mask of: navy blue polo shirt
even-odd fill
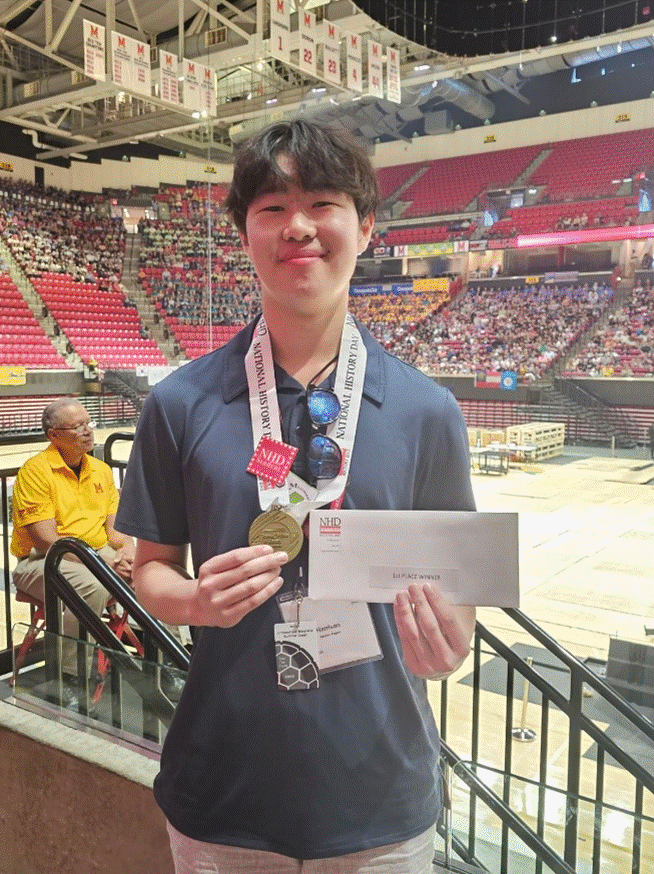
[[[277,689],[272,626],[282,619],[274,597],[229,629],[201,627],[195,639],[188,680],[164,744],[154,795],[174,828],[193,839],[275,852],[300,859],[335,856],[409,839],[433,825],[442,804],[438,766],[439,739],[423,682],[405,668],[390,604],[369,605],[384,658],[321,676],[318,690],[288,693]],[[247,544],[248,528],[260,511],[255,477],[245,472],[254,450],[244,360],[254,328],[251,324],[224,347],[182,367],[153,388],[141,413],[115,523],[118,531],[166,545],[190,543],[195,570],[210,557]],[[469,472],[467,430],[452,394],[388,353],[360,326],[368,354],[363,396],[343,509],[475,509]],[[284,440],[302,446],[305,389],[277,367],[277,386]],[[283,568],[284,590],[294,587],[300,566],[307,580],[307,544],[297,558]]]

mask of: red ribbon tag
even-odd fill
[[[272,439],[263,435],[248,465],[247,471],[276,486],[283,485],[299,449],[295,447]]]

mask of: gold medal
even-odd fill
[[[276,507],[259,515],[250,526],[248,540],[250,545],[266,544],[272,546],[275,551],[283,551],[287,553],[290,561],[296,557],[300,551],[304,537],[301,526],[293,517],[278,507]]]

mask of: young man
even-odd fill
[[[349,509],[474,509],[469,473],[467,432],[453,397],[417,371],[389,355],[347,313],[349,284],[358,255],[370,242],[377,203],[376,176],[364,151],[340,134],[311,122],[278,123],[257,135],[238,153],[227,206],[261,282],[263,315],[226,346],[182,368],[154,388],[143,409],[121,497],[117,526],[138,538],[134,578],[139,599],[161,620],[197,627],[189,677],[164,746],[154,794],[167,816],[177,874],[206,872],[374,872],[420,874],[431,870],[435,823],[441,807],[437,734],[426,692],[425,677],[442,677],[458,667],[469,651],[475,609],[451,606],[435,588],[412,586],[387,604],[333,606],[347,643],[368,622],[374,629],[380,652],[322,674],[309,688],[298,692],[284,674],[278,630],[294,626],[287,614],[303,619],[308,547],[302,529],[309,508],[327,505]],[[291,472],[275,486],[262,473],[258,448],[268,439],[298,449]],[[185,573],[187,543],[191,544],[195,579]]]
[[[102,461],[88,455],[94,444],[94,426],[86,409],[72,398],[62,398],[48,404],[42,413],[42,426],[51,446],[26,461],[18,472],[13,494],[13,530],[11,551],[19,560],[12,576],[16,589],[44,598],[43,569],[47,550],[58,539],[68,536],[78,537],[88,543],[125,581],[130,581],[134,554],[134,540],[116,531],[113,524],[118,503],[118,494],[110,468]],[[87,568],[71,556],[62,562],[61,567],[70,583],[98,615],[102,614],[108,599],[107,591]],[[70,706],[76,696],[76,650],[74,642],[64,642],[62,668],[64,675],[64,702]],[[77,621],[67,609],[64,613],[63,634],[72,638],[78,638]]]

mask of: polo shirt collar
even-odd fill
[[[258,319],[255,320],[235,336],[225,349],[230,351],[223,357],[221,382],[224,402],[228,403],[248,390],[247,377],[245,369],[245,356],[250,345],[254,329]],[[383,402],[386,384],[383,357],[385,352],[363,325],[355,319],[368,354],[367,358],[363,392],[369,399],[379,404]]]
[[[52,469],[63,469],[72,470],[66,463],[56,447],[51,442],[45,450],[46,457]],[[82,458],[82,464],[81,473],[88,465],[88,458],[87,460],[86,452]]]

